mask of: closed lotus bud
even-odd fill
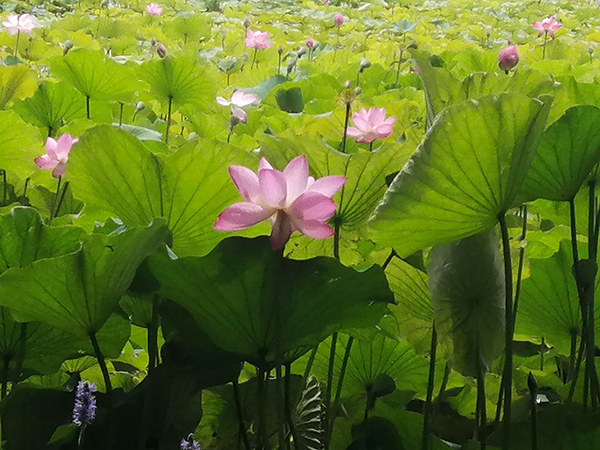
[[[486,35],[488,39],[491,37],[492,30],[490,29],[492,28],[488,28],[486,32]]]
[[[348,80],[346,80],[344,84],[345,88],[349,88],[350,86],[350,81]]]
[[[234,115],[232,114],[229,119],[230,128],[232,129],[237,125],[241,123],[242,123],[240,119]]]
[[[308,38],[306,42],[306,46],[310,48],[313,48],[315,46],[315,42],[312,38]]]
[[[157,53],[159,57],[164,58],[167,56],[167,50],[165,46],[161,43],[157,43],[156,50]]]
[[[591,55],[594,51],[594,48],[591,46],[588,47],[588,51]]]
[[[513,68],[518,64],[519,60],[519,54],[516,46],[512,44],[507,47],[503,49],[499,52],[498,59],[498,64],[501,70],[508,74],[509,70]]]
[[[280,56],[283,52],[283,47],[281,46],[279,46],[278,51],[278,52]]]
[[[63,44],[63,56],[66,56],[69,51],[73,48],[73,44],[71,40],[66,40]]]
[[[297,56],[300,57],[307,53],[308,50],[307,47],[303,47],[298,51]]]
[[[357,86],[354,90],[354,94],[357,96],[363,93],[362,88],[358,87]]]
[[[246,16],[244,20],[243,19],[243,24],[244,28],[248,29],[250,25],[250,20],[249,16]]]
[[[532,394],[536,392],[537,390],[537,381],[535,377],[532,372],[529,372],[527,382],[529,390]]]
[[[136,103],[135,107],[135,111],[141,111],[145,109],[145,103],[141,101],[140,101]]]
[[[194,141],[198,139],[199,137],[198,133],[194,132],[193,132],[189,134],[187,139],[189,140],[187,141]]]
[[[360,64],[360,72],[362,72],[366,69],[370,67],[371,65],[370,61],[366,59],[362,59],[361,63]]]
[[[157,42],[156,38],[152,37],[150,42],[152,47],[155,47],[157,45],[158,41]]]
[[[339,13],[334,16],[334,24],[337,26],[341,26],[344,22],[344,18],[343,14]]]

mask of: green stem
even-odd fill
[[[430,357],[428,383],[425,406],[424,407],[424,420],[423,424],[422,447],[421,445],[422,450],[429,450],[430,446],[431,428],[431,419],[433,395],[435,380],[435,370],[437,347],[437,332],[436,332],[435,323],[432,328],[432,334],[430,348]]]
[[[17,34],[16,40],[16,44],[13,55],[14,56],[16,57],[18,52],[19,43],[20,39],[20,31],[18,31]]]
[[[0,169],[1,174],[2,172],[3,190],[3,201],[2,206],[6,206],[8,198],[7,179],[7,177],[6,170],[2,169]]]
[[[253,69],[256,62],[257,54],[257,48],[254,49],[253,57],[251,65],[251,69]]]
[[[530,392],[530,398],[531,420],[531,440],[532,444],[531,449],[536,450],[538,449],[537,438],[537,393],[535,389]]]
[[[438,398],[442,398],[445,394],[445,393],[449,379],[449,376],[451,372],[450,364],[446,363],[441,386],[438,394]]]
[[[57,185],[57,189],[52,202],[50,210],[50,215],[48,225],[52,225],[51,224],[55,216],[56,206],[60,193],[62,180],[62,177],[59,177],[58,180]]]
[[[312,350],[304,372],[301,385],[303,388],[305,387],[316,356],[318,349],[319,346],[317,344]]]
[[[252,450],[247,433],[246,425],[245,425],[239,390],[239,384],[236,378],[233,382],[233,386],[234,398],[236,409],[237,419],[238,417],[239,432],[243,442],[246,450]]]
[[[285,388],[285,408],[286,416],[288,424],[294,442],[295,450],[302,450],[300,439],[297,430],[294,418],[292,414],[293,409],[291,387],[291,380],[292,376],[291,369],[291,363],[286,363]],[[305,383],[302,384],[304,389]]]
[[[571,384],[567,401],[568,404],[572,402],[574,395],[581,367],[583,359],[583,355],[585,350],[585,344],[583,336],[584,334],[582,329],[582,336],[581,340],[574,372],[572,377]]]
[[[20,326],[19,346],[17,355],[15,373],[15,379],[13,383],[13,387],[19,383],[21,376],[22,369],[26,354],[27,334],[28,326],[27,322],[23,322]]]
[[[328,423],[326,441],[328,443],[331,439],[336,419],[342,392],[345,375],[347,368],[354,339],[352,336],[349,336],[346,346],[339,377],[336,389],[336,392],[331,410],[332,410],[332,414],[330,418],[330,423]]]
[[[90,101],[90,96],[88,95],[86,95],[86,117],[87,119],[91,119]]]
[[[514,330],[513,323],[513,300],[512,291],[513,287],[512,278],[512,269],[510,249],[510,243],[505,214],[503,211],[498,217],[501,229],[503,252],[505,279],[505,361],[504,371],[505,373],[504,394],[503,427],[502,450],[510,450],[510,430],[512,399],[512,380],[513,350],[512,339]]]
[[[348,101],[346,102],[345,115],[344,128],[343,133],[343,137],[341,145],[341,152],[344,153],[346,152],[347,131],[348,129],[349,120],[351,109],[351,103],[352,102]]]
[[[265,371],[258,367],[257,378],[257,393],[258,423],[257,446],[257,450],[268,450],[266,422],[266,400]]]
[[[545,32],[544,38],[543,49],[543,59],[545,59],[546,51],[546,46],[547,42],[548,32]]]
[[[6,397],[8,390],[8,383],[9,371],[10,363],[11,359],[9,355],[5,355],[4,358],[2,372],[2,382],[0,390],[0,401]]]
[[[545,351],[544,353],[545,345],[545,339],[546,338],[542,337],[541,345],[540,362],[540,371],[543,372],[544,370],[544,363]]]
[[[371,141],[369,145],[369,151],[372,152],[373,152],[374,141]]]
[[[397,68],[395,85],[396,89],[398,86],[400,73],[401,67],[402,58],[403,54],[403,49],[400,49],[399,56],[399,58],[397,62]]]
[[[65,197],[67,192],[70,185],[70,182],[66,182],[64,185],[54,214],[54,218],[58,217],[61,208]]]
[[[171,124],[172,104],[172,97],[170,96],[169,95],[168,104],[167,121],[166,126],[165,139],[165,143],[168,144],[169,140],[169,133]]]
[[[119,102],[120,107],[119,122],[119,128],[122,127],[123,121],[124,104],[121,102]]]
[[[326,392],[324,402],[326,413],[325,426],[326,424],[326,437],[331,435],[330,430],[330,426],[332,423],[331,398],[332,392],[333,376],[335,359],[337,342],[338,336],[338,332],[334,332],[332,336],[329,359],[327,381]],[[329,450],[329,442],[326,438],[325,446],[325,450]]]
[[[79,432],[78,443],[78,450],[83,450],[84,446],[83,447],[84,441],[84,437],[86,425],[85,424],[80,428]]]
[[[339,261],[340,259],[340,218],[336,216],[335,218],[334,216],[334,231],[333,250],[334,258]]]
[[[105,386],[106,393],[109,394],[112,390],[112,386],[106,362],[99,346],[95,333],[90,333],[89,337],[95,353],[96,358],[100,366]]]
[[[519,251],[518,271],[517,276],[517,281],[516,285],[515,294],[513,316],[513,328],[516,323],[516,320],[520,296],[521,290],[522,279],[524,264],[525,248],[522,244]],[[521,241],[526,241],[527,225],[527,205],[521,206],[522,224],[521,237]]]
[[[481,450],[485,450],[487,438],[486,434],[487,420],[486,407],[485,384],[485,372],[481,368],[478,372],[477,379],[477,402],[479,413],[479,420],[477,424],[479,428],[479,432],[478,433],[481,446],[480,445]]]
[[[595,413],[598,408],[598,398],[600,394],[600,388],[598,385],[598,376],[595,365],[595,289],[586,289],[585,296],[585,305],[587,308],[587,339],[586,348],[587,352],[586,357],[586,371],[589,379],[592,405],[592,409]],[[591,180],[588,184],[589,188],[588,203],[588,258],[592,261],[597,262],[597,257],[598,237],[595,233],[595,215],[596,209],[595,180]]]
[[[155,295],[152,300],[152,321],[148,330],[148,350],[149,356],[148,373],[154,370],[154,369],[158,364],[158,333],[159,323],[158,325],[159,316],[158,312],[159,308],[159,301],[158,296]]]
[[[276,368],[276,400],[277,404],[278,434],[279,449],[284,450],[285,448],[285,432],[284,427],[286,419],[285,410],[285,395],[283,391],[283,381],[282,368],[281,364],[277,363]]]

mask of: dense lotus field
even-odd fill
[[[332,0],[275,1],[161,0],[159,4],[135,0],[3,0],[0,6],[0,447],[4,450],[73,449],[102,450],[441,450],[445,449],[592,450],[600,448],[600,322],[598,260],[600,225],[600,6],[592,1],[374,0],[370,3]]]

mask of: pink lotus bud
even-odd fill
[[[519,54],[516,46],[511,44],[507,47],[503,49],[499,52],[498,59],[498,64],[501,70],[505,71],[508,75],[509,70],[513,68],[518,64],[519,60]]]
[[[161,43],[159,42],[156,47],[156,51],[159,57],[164,58],[167,56],[167,50],[165,46]]]
[[[344,22],[344,18],[343,14],[339,13],[335,15],[334,20],[334,24],[337,26],[341,26]]]
[[[346,80],[344,84],[345,88],[349,88],[350,86],[350,81],[348,80]]]
[[[306,42],[306,46],[310,48],[313,48],[315,44],[315,42],[312,38],[308,38]]]

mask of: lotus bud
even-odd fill
[[[346,80],[344,84],[345,88],[349,88],[350,86],[350,81],[348,80]]]
[[[311,49],[315,46],[315,42],[312,38],[308,38],[306,42],[306,46],[310,48]]]
[[[488,39],[491,37],[492,29],[490,28],[489,27],[486,31],[486,35]]]
[[[145,103],[141,101],[140,101],[136,103],[135,107],[135,111],[139,112],[145,109]]]
[[[160,58],[165,58],[167,55],[167,50],[165,46],[161,43],[157,43],[156,50],[157,53]]]
[[[362,88],[358,87],[357,86],[354,90],[354,94],[357,96],[363,93]]]
[[[343,14],[339,13],[335,15],[334,20],[334,24],[337,26],[341,26],[344,22],[344,18]]]
[[[498,64],[500,69],[504,71],[507,75],[510,69],[514,68],[518,64],[519,60],[519,54],[516,46],[512,44],[507,47],[503,49],[499,52],[498,59]]]
[[[188,136],[188,141],[194,141],[198,139],[199,137],[198,133],[194,132],[191,132]]]
[[[73,43],[71,40],[67,40],[63,43],[62,48],[63,46],[63,56],[66,56],[68,53],[73,47]]]
[[[243,21],[242,23],[245,29],[248,29],[250,25],[250,19],[248,15],[247,15]]]
[[[370,67],[371,65],[370,61],[366,59],[362,59],[360,64],[360,68],[359,70],[361,73],[366,69]]]
[[[589,54],[593,54],[594,50],[595,49],[591,46],[588,47],[588,52]]]
[[[156,38],[152,37],[150,42],[152,47],[155,47],[156,46],[158,42]]]

